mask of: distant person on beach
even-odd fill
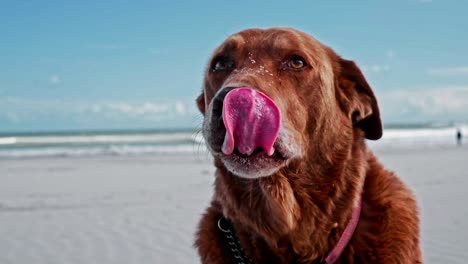
[[[462,134],[460,129],[457,129],[457,133],[456,136],[457,140],[457,144],[460,145],[462,144]]]

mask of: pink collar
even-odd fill
[[[324,260],[320,264],[333,264],[341,255],[348,244],[350,240],[353,235],[359,221],[360,215],[362,208],[362,195],[359,198],[358,206],[353,210],[351,218],[341,236],[337,244]],[[233,255],[237,262],[235,263],[246,263],[250,264],[252,262],[245,253],[230,223],[226,218],[222,217],[218,221],[218,228],[224,233],[229,246]]]
[[[353,210],[351,218],[349,222],[339,240],[337,244],[321,264],[333,264],[341,255],[348,244],[356,228],[359,221],[360,215],[362,208],[362,196],[360,196],[358,204],[358,206]]]

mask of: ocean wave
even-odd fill
[[[0,149],[0,158],[28,158],[51,157],[81,157],[104,156],[120,156],[143,155],[156,155],[179,154],[193,154],[206,152],[204,145],[192,144],[187,144],[183,145],[179,145],[175,146],[171,145],[165,146],[121,146],[79,147],[57,147],[35,148],[7,149]]]
[[[368,141],[368,145],[372,148],[385,150],[386,149],[390,149],[429,148],[451,146],[457,144],[457,138],[456,140],[457,131],[460,130],[466,139],[468,136],[468,126],[464,125],[456,127],[432,128],[401,129],[386,129],[381,139],[377,141]]]
[[[105,143],[165,143],[191,141],[196,142],[200,140],[195,133],[179,132],[181,133],[166,133],[144,134],[124,134],[120,135],[116,134],[110,135],[63,135],[59,136],[55,135],[29,136],[24,136],[6,137],[0,138],[0,145],[11,145],[16,144],[16,145],[59,144],[82,144]]]
[[[176,132],[134,133],[109,132],[111,133],[51,134],[9,135],[0,137],[0,159],[17,158],[52,157],[80,157],[106,155],[118,156],[137,155],[194,154],[207,151],[202,134],[194,131],[174,131]],[[468,125],[456,127],[385,129],[383,137],[377,141],[368,141],[368,145],[373,149],[385,150],[389,149],[428,148],[444,146],[453,146],[456,142],[456,131],[460,128],[466,139],[468,135]]]

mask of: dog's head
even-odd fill
[[[382,134],[382,127],[376,99],[369,85],[361,72],[354,62],[343,59],[311,36],[297,30],[284,28],[251,29],[240,32],[231,36],[215,50],[206,70],[203,92],[197,99],[197,105],[204,116],[203,133],[208,148],[216,159],[222,163],[232,174],[246,178],[255,178],[269,176],[288,165],[292,160],[330,159],[334,149],[349,147],[357,133],[369,139],[379,139]]]

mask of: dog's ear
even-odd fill
[[[383,130],[377,100],[371,88],[357,65],[352,61],[339,58],[340,71],[338,78],[338,82],[339,88],[337,89],[339,94],[341,107],[345,110],[352,121],[354,126],[363,130],[367,139],[376,140],[382,137]]]
[[[202,114],[205,114],[205,100],[204,91],[202,91],[202,93],[197,97],[196,102],[197,106],[199,110]]]

